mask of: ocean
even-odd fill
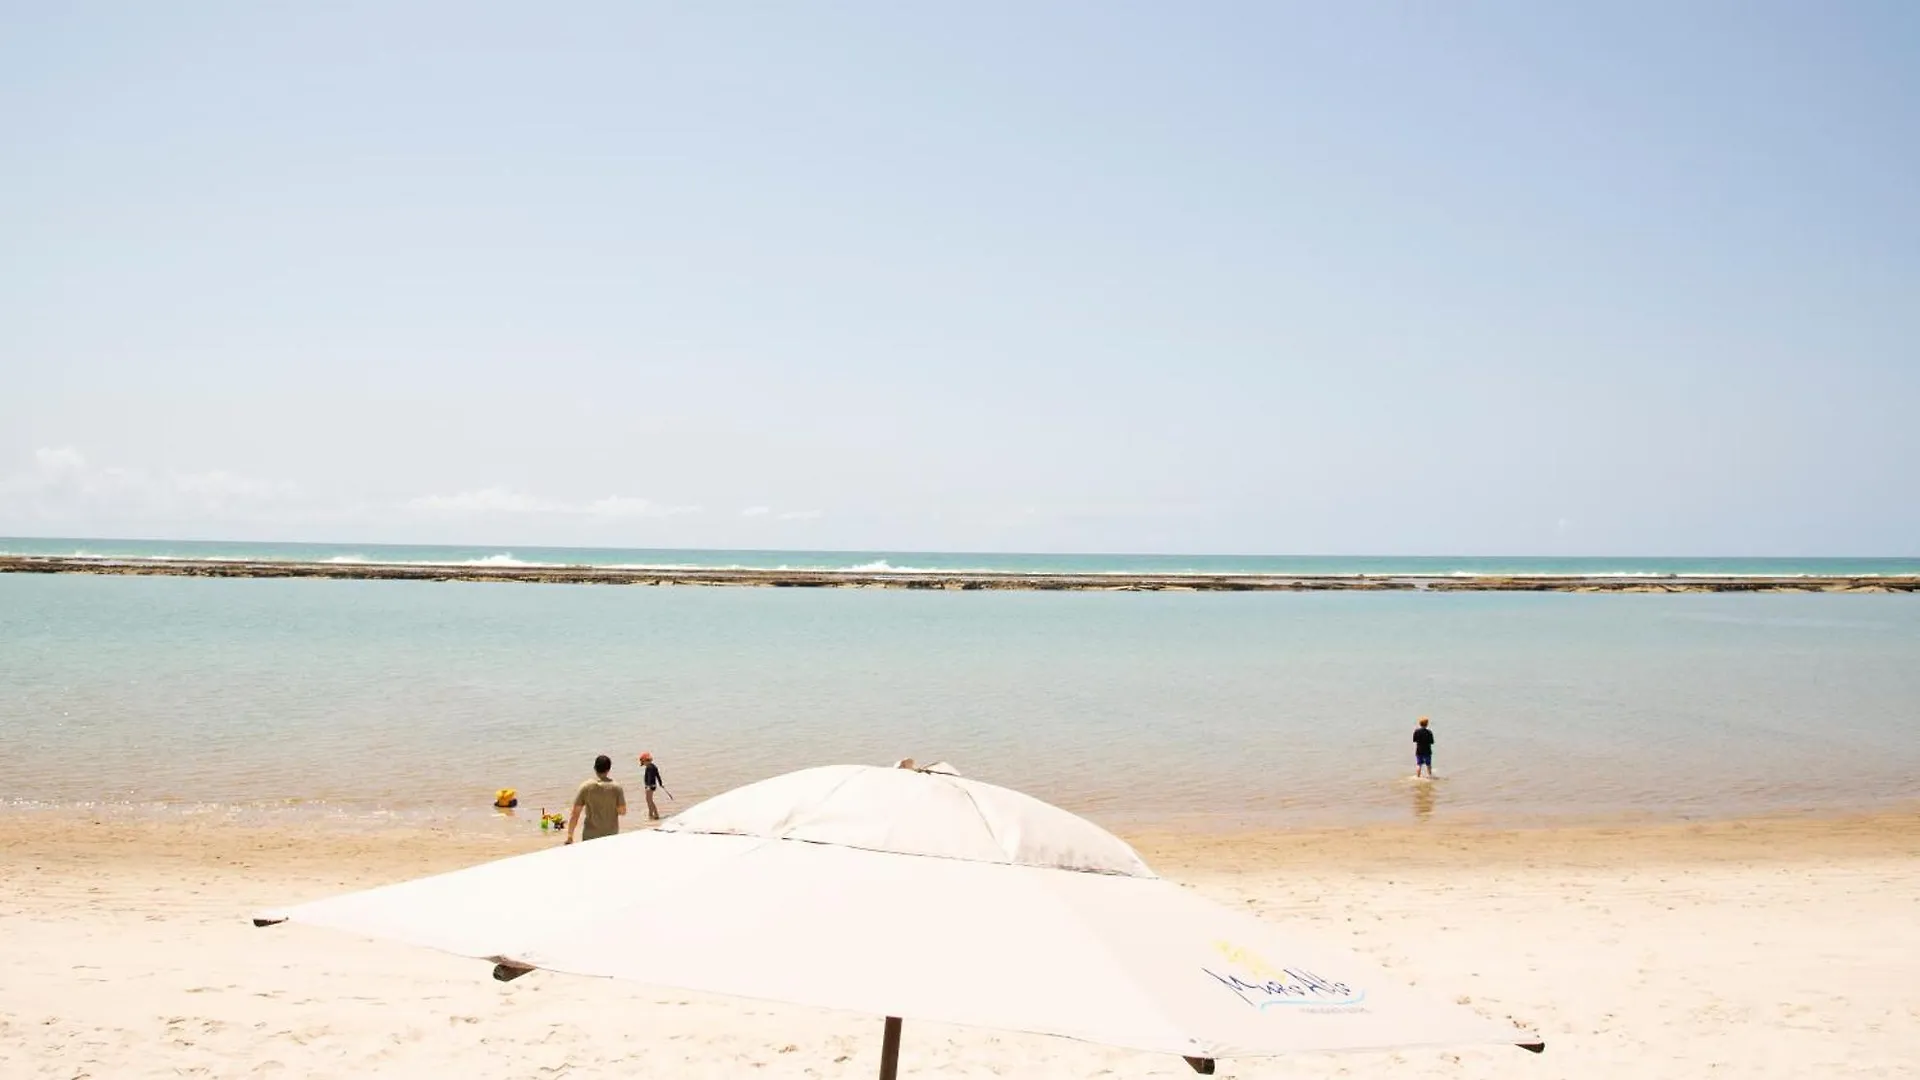
[[[1613,816],[1700,817],[1885,806],[1920,795],[1920,601],[1906,595],[1605,595],[1510,593],[969,593],[58,575],[0,574],[0,804],[18,810],[82,807],[113,814],[207,814],[371,825],[395,820],[488,823],[495,788],[519,790],[523,825],[564,804],[598,752],[615,756],[616,776],[637,777],[633,755],[651,749],[679,808],[737,784],[816,763],[949,760],[966,774],[1019,788],[1119,828],[1234,828],[1423,820],[1512,824]],[[88,541],[33,541],[50,553],[222,555],[259,546]],[[1433,717],[1438,780],[1413,781],[1410,734],[1418,715]],[[301,545],[297,554],[460,556],[485,549]],[[1105,567],[1137,556],[964,556],[996,568],[1029,558]],[[839,559],[867,553],[650,553],[714,559]],[[1911,560],[1841,560],[1894,574]],[[1640,560],[1592,560],[1636,574]],[[1719,573],[1754,560],[1707,560]],[[563,550],[564,562],[603,555]],[[1473,560],[1437,560],[1470,573]]]

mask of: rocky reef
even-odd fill
[[[958,572],[646,568],[578,566],[437,565],[228,560],[118,559],[46,556],[0,556],[0,573],[68,573],[233,578],[301,578],[630,585],[676,585],[961,590],[1224,592],[1265,591],[1504,591],[1614,593],[1781,592],[1920,593],[1920,576],[1744,577],[1671,576],[1659,577],[1338,575],[1318,576],[1178,574],[1033,574],[973,571]]]

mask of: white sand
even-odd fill
[[[1271,918],[1301,922],[1374,958],[1428,989],[1536,1027],[1550,1044],[1539,1058],[1514,1048],[1223,1062],[1220,1075],[1250,1077],[1920,1077],[1920,817],[1910,813],[1835,821],[1778,820],[1711,826],[1450,833],[1429,828],[1251,836],[1138,838],[1143,851],[1162,873]],[[251,910],[493,858],[541,842],[469,835],[272,830],[189,822],[132,825],[0,815],[0,1077],[869,1077],[876,1074],[880,1019],[681,994],[542,972],[500,985],[484,963],[292,925],[257,931],[245,918]],[[902,1076],[1192,1076],[1183,1062],[1052,1039],[907,1024]]]

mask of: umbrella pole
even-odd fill
[[[882,1058],[879,1076],[880,1080],[896,1080],[902,1021],[897,1017],[886,1017],[883,1038]]]

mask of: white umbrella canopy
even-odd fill
[[[568,846],[261,914],[257,925],[293,920],[494,961],[501,979],[539,969],[887,1016],[881,1076],[894,1076],[900,1018],[1032,1032],[1184,1057],[1205,1073],[1217,1058],[1470,1044],[1542,1045],[1530,1034],[1419,994],[1346,950],[1317,944],[1158,878],[1126,843],[1083,819],[1023,794],[942,771],[835,765],[792,773],[724,793],[654,829]]]

